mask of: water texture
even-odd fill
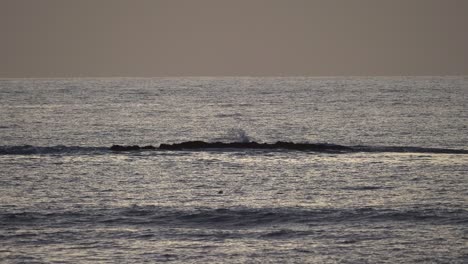
[[[468,259],[468,155],[464,151],[468,150],[468,77],[288,78],[233,78],[8,79],[0,81],[0,263],[142,263],[146,262],[205,263],[466,263]],[[263,142],[290,141],[300,143],[324,143],[352,147],[353,151],[338,153],[314,151],[239,149],[129,151],[118,152],[109,150],[112,145],[153,145],[177,143],[200,139],[207,142]]]

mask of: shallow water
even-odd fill
[[[0,201],[0,257],[3,262],[82,262],[202,262],[377,263],[413,262],[464,263],[468,260],[468,209],[468,154],[419,153],[409,148],[402,152],[377,151],[382,146],[458,149],[468,149],[467,120],[468,79],[463,77],[408,77],[404,78],[176,78],[134,79],[0,80]],[[265,142],[284,140],[299,142],[325,142],[350,146],[366,145],[376,152],[329,153],[276,150],[144,151],[128,152],[113,152],[108,149],[112,144],[154,145],[192,140],[219,141],[241,141],[247,139]]]

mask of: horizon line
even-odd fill
[[[393,78],[397,77],[416,78],[439,77],[468,77],[468,74],[464,75],[460,75],[275,75],[216,75],[211,76],[207,75],[179,75],[157,76],[85,76],[87,77],[79,76],[70,76],[48,77],[0,77],[0,80],[37,79],[144,79],[185,78],[358,78],[356,77],[365,78]]]

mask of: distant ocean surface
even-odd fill
[[[189,263],[468,263],[468,154],[444,154],[429,150],[421,153],[418,149],[468,150],[468,77],[343,77],[305,78],[196,77],[188,78],[32,79],[0,79],[0,263],[149,263],[160,262]],[[337,144],[347,146],[366,146],[371,152],[333,153],[309,151],[232,149],[170,151],[166,150],[115,152],[108,148],[114,144],[158,146],[162,143],[177,143],[190,140],[231,142],[252,141],[272,143],[282,141]],[[402,151],[385,151],[392,146]]]

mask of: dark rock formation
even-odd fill
[[[205,149],[282,149],[293,150],[331,152],[352,151],[353,149],[349,147],[339,145],[325,144],[297,143],[289,142],[285,142],[279,141],[275,143],[268,143],[246,142],[236,142],[228,143],[218,142],[210,143],[202,141],[189,141],[187,142],[178,143],[172,144],[161,144],[159,149],[164,150]]]
[[[157,148],[151,145],[145,146],[139,147],[141,146],[135,145],[131,146],[113,145],[110,149],[113,151],[128,151],[145,150],[156,150]]]
[[[338,153],[361,152],[383,152],[406,153],[423,153],[446,154],[468,154],[468,150],[460,149],[429,148],[405,146],[400,147],[396,146],[351,146],[351,147],[339,145],[323,143],[299,143],[279,141],[275,143],[258,143],[253,141],[249,142],[233,142],[229,143],[217,142],[191,141],[186,142],[170,144],[161,144],[158,148],[151,145],[141,147],[137,145],[130,146],[114,145],[109,149],[113,151],[129,151],[152,150],[197,150],[220,149],[256,149],[273,150],[278,149],[319,152]]]
[[[310,151],[333,152],[352,151],[353,149],[349,147],[339,145],[325,144],[297,143],[279,141],[275,143],[240,142],[222,143],[224,142],[213,142],[213,143],[201,141],[187,141],[187,142],[168,144],[162,144],[157,148],[150,145],[141,147],[137,145],[130,146],[114,145],[110,148],[113,151],[126,151],[149,150],[154,150],[158,149],[163,150],[191,150],[214,149],[280,149],[295,150]]]

